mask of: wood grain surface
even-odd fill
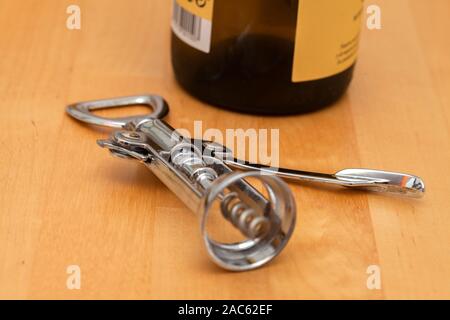
[[[119,299],[211,298],[332,299],[450,298],[450,36],[450,2],[446,0],[426,0],[365,1],[382,7],[383,29],[378,31],[364,30],[356,76],[348,94],[336,105],[315,114],[282,118],[266,118],[239,114],[217,109],[199,102],[180,89],[174,80],[170,62],[170,1],[164,0],[77,0],[0,0],[0,183],[0,298]],[[348,167],[363,167],[410,172],[424,177],[428,190],[425,199],[414,200],[335,189],[322,189],[307,185],[291,184],[297,201],[299,222],[292,240],[278,259],[262,269],[245,273],[232,273],[221,270],[209,261],[200,237],[197,218],[142,165],[112,158],[95,144],[96,139],[106,137],[109,131],[81,125],[67,117],[63,109],[70,102],[134,94],[145,92],[157,93],[166,97],[172,107],[168,120],[174,127],[192,129],[194,120],[202,120],[204,128],[280,128],[280,159],[283,166],[330,173]],[[71,4],[80,5],[82,15],[82,30],[68,30],[66,8]],[[382,290],[369,290],[366,285],[369,265],[381,266]],[[81,269],[81,290],[67,290],[68,265],[78,265]]]

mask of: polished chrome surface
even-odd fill
[[[346,169],[333,174],[327,174],[280,168],[272,168],[257,164],[253,164],[234,159],[227,159],[223,161],[233,168],[250,171],[258,170],[263,173],[276,175],[284,179],[294,181],[302,181],[343,186],[344,187],[378,192],[382,192],[419,198],[424,196],[425,192],[425,184],[423,180],[417,176],[401,173],[367,169]]]
[[[288,242],[294,230],[296,223],[296,207],[294,199],[290,190],[284,181],[275,176],[262,175],[256,171],[250,172],[236,172],[232,174],[219,177],[213,186],[207,190],[202,200],[200,209],[201,215],[201,230],[206,247],[211,257],[219,266],[232,271],[242,271],[251,270],[262,266],[272,260],[281,252]],[[267,229],[261,237],[231,244],[221,243],[210,238],[207,229],[207,223],[214,201],[222,195],[224,190],[228,189],[235,183],[250,177],[256,178],[261,181],[269,196],[268,201],[269,205],[265,214],[269,222]]]
[[[67,107],[67,111],[71,116],[80,121],[94,125],[103,126],[114,128],[124,128],[129,123],[137,123],[144,120],[162,118],[167,115],[169,110],[166,103],[162,97],[155,95],[141,95],[137,96],[134,96],[110,99],[99,100],[76,103]],[[154,111],[147,115],[127,117],[117,118],[108,118],[97,116],[90,111],[96,110],[132,106],[134,105],[142,105],[151,107]]]
[[[215,156],[215,150],[212,143],[206,143],[185,138],[160,118],[167,114],[166,104],[162,98],[153,96],[139,96],[80,103],[69,106],[67,112],[76,119],[87,123],[122,129],[112,133],[110,139],[97,141],[100,146],[109,149],[114,156],[140,161],[148,168],[193,211],[200,215],[202,232],[207,250],[214,262],[226,269],[236,271],[250,270],[262,266],[278,255],[289,240],[295,225],[295,204],[292,193],[284,182],[275,176],[261,176],[260,172],[242,173],[235,174],[220,158]],[[244,235],[246,240],[236,243],[218,243],[211,239],[206,226],[206,220],[211,213],[214,201],[218,201],[222,217]],[[155,111],[151,115],[112,119],[96,116],[89,111],[97,109],[132,105],[145,104],[153,107]],[[268,194],[268,199],[244,179],[250,176],[260,179]]]
[[[115,156],[126,159],[136,160],[144,164],[150,170],[193,211],[199,214],[203,238],[208,252],[214,262],[226,269],[236,271],[250,270],[262,266],[277,256],[285,246],[292,234],[296,221],[296,207],[292,193],[282,178],[287,180],[304,181],[419,197],[425,193],[425,183],[418,177],[406,174],[368,169],[346,169],[333,174],[325,174],[271,167],[234,160],[231,150],[215,142],[189,139],[181,135],[162,119],[168,112],[168,106],[162,97],[150,95],[137,96],[77,103],[69,106],[66,111],[74,118],[86,123],[121,129],[112,133],[110,139],[97,141],[100,146],[109,150]],[[236,243],[220,243],[210,237],[207,227],[207,221],[217,200],[222,217],[245,236],[246,240]],[[153,112],[147,115],[112,119],[94,115],[91,110],[128,106],[132,105],[146,105],[153,108]],[[246,180],[251,177],[259,180],[268,196],[265,196]],[[244,170],[250,172],[233,172],[232,168]]]

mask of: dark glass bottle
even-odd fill
[[[356,58],[359,35],[362,0],[343,0],[337,1],[319,0],[271,0],[175,0],[172,27],[172,62],[176,77],[181,86],[196,97],[210,104],[248,113],[281,115],[303,113],[317,110],[338,100],[345,92],[351,82]],[[204,13],[209,6],[210,13]]]

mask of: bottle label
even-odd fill
[[[361,28],[361,20],[364,0],[346,0],[342,1],[328,0],[299,0],[299,7],[292,79],[293,82],[298,82],[315,80],[331,76],[339,73],[349,68],[356,61],[359,42],[359,36]]]
[[[300,82],[320,79],[335,75],[349,68],[356,61],[361,27],[361,20],[364,0],[299,0],[298,14],[292,77],[292,82]],[[172,30],[180,39],[190,46],[206,53],[210,52],[211,46],[214,0],[173,0],[174,4],[172,23]]]
[[[172,29],[179,39],[183,41],[190,46],[206,53],[210,52],[212,33],[213,1],[215,0],[174,0],[173,4]]]

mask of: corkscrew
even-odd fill
[[[213,261],[223,268],[234,271],[250,270],[264,265],[276,257],[286,245],[294,230],[296,219],[296,208],[293,196],[289,188],[282,178],[339,185],[348,187],[403,194],[416,197],[423,195],[425,188],[423,181],[418,177],[411,175],[374,170],[350,169],[331,175],[277,168],[271,168],[234,159],[231,150],[220,144],[210,141],[197,140],[184,137],[163,120],[170,110],[162,97],[153,95],[136,96],[76,103],[67,107],[67,112],[76,119],[86,123],[120,129],[111,134],[110,139],[97,141],[100,146],[109,150],[113,155],[121,158],[137,160],[148,168],[193,211],[199,214],[202,236],[208,252]],[[222,242],[210,236],[208,229],[208,218],[216,211],[245,238],[241,241],[230,243]],[[95,115],[91,111],[100,109],[129,106],[134,105],[146,105],[154,110],[149,115],[118,118],[106,118]],[[258,180],[262,188],[255,187],[249,180]],[[242,169],[236,172],[232,169]]]

